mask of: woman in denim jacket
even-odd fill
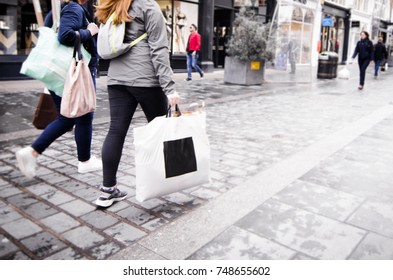
[[[16,152],[16,156],[19,168],[24,175],[29,178],[33,178],[36,173],[36,164],[38,155],[42,154],[55,140],[70,130],[75,126],[75,139],[77,147],[78,162],[78,173],[85,173],[102,169],[102,161],[91,155],[92,130],[93,112],[77,118],[66,118],[60,114],[61,97],[54,92],[50,92],[56,106],[58,113],[58,118],[47,126],[43,132],[30,147],[26,147]],[[98,32],[98,26],[93,21],[92,5],[91,0],[66,0],[62,5],[58,35],[58,39],[61,44],[69,46],[73,46],[76,38],[76,31],[80,32],[81,41],[86,49],[91,55],[89,65],[95,85],[96,69],[98,59],[95,36]],[[52,18],[52,14],[50,11],[45,20],[45,26],[52,27],[53,23]]]

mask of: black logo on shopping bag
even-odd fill
[[[197,171],[197,165],[196,161],[194,145],[192,137],[186,138],[164,142],[164,156],[165,164],[166,178],[169,178]]]

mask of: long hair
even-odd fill
[[[101,5],[96,6],[96,11],[95,16],[97,17],[98,21],[105,24],[109,18],[112,14],[115,14],[113,21],[115,24],[119,24],[123,22],[128,22],[132,21],[132,17],[128,14],[128,11],[133,1],[134,0],[102,0],[100,4]]]
[[[369,40],[369,33],[367,31],[363,31],[360,33],[364,33],[366,35],[366,39]]]

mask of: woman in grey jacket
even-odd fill
[[[116,14],[114,23],[126,22],[126,29],[124,42],[132,42],[147,31],[148,37],[140,42],[124,54],[112,59],[108,71],[108,90],[110,106],[110,127],[102,148],[103,174],[103,183],[100,196],[96,201],[97,206],[108,207],[115,202],[126,198],[127,194],[118,189],[116,176],[122,153],[125,138],[138,103],[144,112],[148,121],[152,121],[155,117],[165,115],[169,105],[176,105],[180,99],[175,89],[172,70],[170,66],[167,35],[165,22],[158,4],[153,0],[104,0],[97,8],[96,16],[100,22],[105,23],[114,12]]]

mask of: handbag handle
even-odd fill
[[[81,49],[81,42],[80,33],[77,31],[75,31],[76,38],[74,43],[73,58],[77,59],[76,58],[76,54],[78,54],[78,58],[77,60],[79,61],[83,59],[83,57]]]
[[[172,117],[178,117],[182,115],[181,111],[180,110],[178,104],[175,105],[175,110],[173,116],[172,115],[172,109],[171,105],[169,105],[166,116],[167,118]]]

